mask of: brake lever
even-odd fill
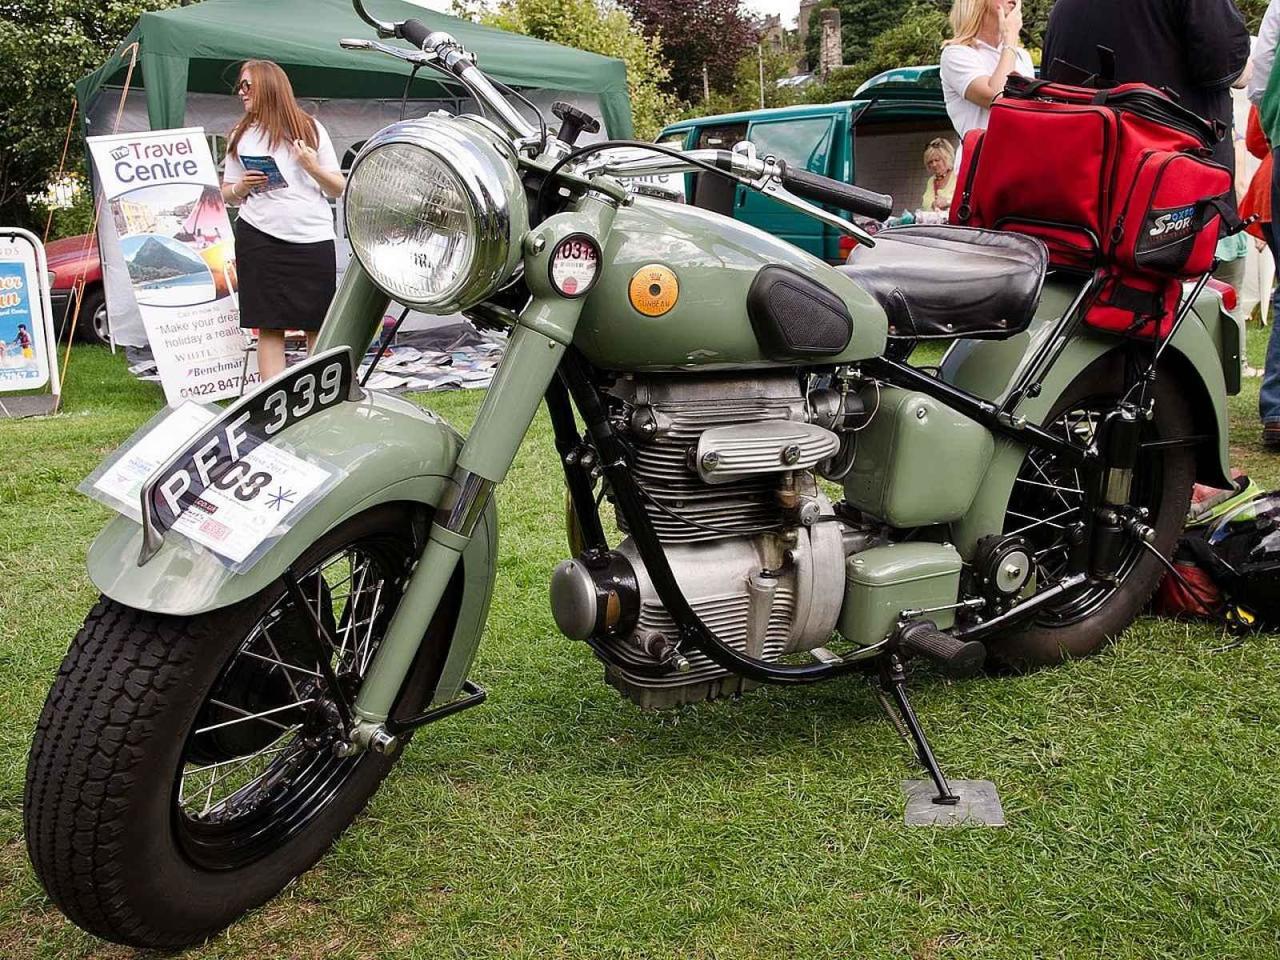
[[[764,174],[752,184],[752,188],[779,203],[796,211],[807,215],[851,237],[859,243],[870,248],[876,246],[876,241],[869,233],[849,221],[797,196],[782,185],[783,168],[774,156],[766,156],[764,160],[765,168]]]
[[[435,66],[438,59],[436,53],[417,49],[394,46],[377,41],[361,38],[345,38],[338,41],[341,49],[354,50],[367,50],[382,53],[418,66]]]

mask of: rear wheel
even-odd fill
[[[340,759],[332,749],[341,729],[334,697],[321,678],[302,612],[277,583],[236,606],[187,619],[153,614],[103,599],[89,615],[62,667],[42,713],[28,763],[24,805],[27,844],[36,873],[53,900],[78,926],[107,939],[138,946],[172,948],[201,941],[269,898],[312,865],[363,808],[395,761],[374,753]],[[295,566],[303,590],[336,641],[332,665],[349,698],[354,698],[398,602],[403,578],[417,550],[414,517],[407,507],[374,508],[339,527],[308,550]],[[438,649],[408,681],[396,709],[419,709],[435,681],[422,675],[440,662]],[[446,643],[447,614],[434,621],[423,648]]]
[[[1093,587],[1046,608],[1033,622],[991,641],[992,656],[1016,667],[1034,667],[1092,654],[1121,632],[1141,613],[1164,573],[1160,562],[1131,537],[1124,544],[1116,583]],[[1050,586],[1072,571],[1073,527],[1087,519],[1084,474],[1045,450],[1029,451],[1019,472],[1006,514],[1004,533],[1024,536],[1032,545],[1037,583],[1042,587]],[[1155,549],[1169,557],[1184,526],[1195,472],[1194,455],[1188,446],[1142,452],[1135,468],[1130,503],[1149,511],[1148,524],[1156,530]],[[1051,431],[1085,445],[1091,442],[1106,412],[1119,402],[1123,381],[1118,362],[1088,369],[1067,388],[1044,425]],[[1157,383],[1154,421],[1144,431],[1143,440],[1188,437],[1194,433],[1194,422],[1183,392],[1167,377]]]
[[[85,289],[77,323],[76,333],[84,341],[91,344],[110,345],[109,321],[104,290],[101,286]]]

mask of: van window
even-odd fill
[[[747,124],[745,122],[702,128],[699,132],[694,146],[698,149],[731,149],[737,143],[747,139]]]
[[[682,130],[659,137],[656,143],[678,149],[683,149],[687,136],[687,131]]]
[[[834,118],[830,117],[810,118],[760,122],[752,124],[749,138],[761,156],[771,155],[783,160],[790,166],[826,174],[829,154],[831,149]]]

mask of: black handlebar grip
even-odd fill
[[[425,42],[433,31],[427,25],[416,19],[408,19],[398,26],[397,32],[398,36],[406,40],[418,49],[422,49]]]
[[[892,215],[893,200],[891,196],[870,191],[823,176],[806,171],[786,167],[782,176],[782,185],[795,194],[811,201],[836,207],[878,221],[884,221]]]
[[[901,629],[898,639],[901,646],[940,663],[948,673],[957,676],[972,676],[982,668],[986,656],[985,646],[978,640],[963,641],[941,631],[930,620],[914,620]]]

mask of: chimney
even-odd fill
[[[838,8],[830,7],[820,11],[820,36],[818,74],[824,78],[828,76],[832,70],[842,66],[842,53],[840,12]]]

